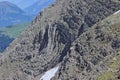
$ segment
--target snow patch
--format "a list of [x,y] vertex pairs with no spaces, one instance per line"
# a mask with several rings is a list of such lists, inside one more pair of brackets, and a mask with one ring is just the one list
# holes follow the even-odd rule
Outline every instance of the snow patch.
[[56,67],[47,71],[40,79],[41,80],[49,80],[53,77],[54,77],[56,72],[58,71],[59,67],[60,66]]
[[118,11],[113,14],[117,14],[120,13],[120,10],[118,10]]
[[70,50],[73,50],[74,48],[75,47],[70,47]]

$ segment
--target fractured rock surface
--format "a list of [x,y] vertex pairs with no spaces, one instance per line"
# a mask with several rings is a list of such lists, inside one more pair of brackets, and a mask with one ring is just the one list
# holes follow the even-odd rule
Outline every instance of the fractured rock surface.
[[[2,56],[0,60],[0,79],[3,80],[34,80],[38,79],[39,80],[42,74],[48,70],[56,66],[57,65],[61,65],[60,70],[53,79],[54,80],[62,79],[63,80],[81,80],[79,79],[87,80],[93,77],[86,72],[88,72],[92,71],[95,66],[99,64],[99,62],[105,58],[109,55],[114,54],[119,48],[119,37],[116,37],[117,33],[113,33],[116,35],[107,35],[106,30],[105,32],[103,28],[108,29],[106,28],[115,24],[116,19],[110,22],[106,20],[105,24],[100,23],[96,23],[104,19],[120,9],[120,1],[116,0],[117,1],[111,0],[57,0],[54,4],[47,8],[36,17],[36,18],[26,30],[15,40],[13,42],[7,49]],[[85,75],[89,75],[86,78]],[[106,44],[108,46],[103,46]],[[106,69],[106,67],[102,66]],[[119,15],[118,17],[115,18],[119,18]],[[79,76],[82,75],[83,73],[83,76]],[[101,43],[106,43],[104,44]]]

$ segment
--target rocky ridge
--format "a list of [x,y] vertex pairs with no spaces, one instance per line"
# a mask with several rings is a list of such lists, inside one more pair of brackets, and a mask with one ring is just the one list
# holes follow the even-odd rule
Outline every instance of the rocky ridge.
[[[96,27],[97,23],[115,12],[120,9],[120,4],[119,0],[114,1],[114,0],[82,0],[58,0],[57,2],[49,7],[39,14],[36,18],[31,24],[7,49],[4,53],[5,54],[1,57],[0,64],[0,79],[3,80],[33,80],[40,79],[41,75],[49,69],[56,66],[57,65],[61,66],[60,70],[57,74],[53,80],[59,79],[66,80],[77,80],[84,79],[82,80],[94,79],[94,75],[93,78],[91,77],[92,69],[91,70],[89,69],[94,67],[99,64],[100,60],[104,60],[104,58],[110,54],[112,54],[118,50],[113,48],[115,47],[116,49],[116,43],[112,42],[117,40],[116,35],[112,36],[111,35],[109,36],[103,33],[104,32],[103,28],[107,29],[108,24],[113,25],[109,23],[109,20],[104,23],[107,26],[100,27],[103,25],[101,24]],[[113,45],[112,47],[108,47],[108,43],[110,45],[111,41]],[[103,43],[105,42],[107,46],[103,47],[105,45],[100,43],[104,42]],[[90,74],[87,71],[91,71]],[[83,74],[85,74],[84,75],[80,76],[79,75]],[[77,74],[75,76],[75,73],[79,73]],[[83,76],[88,75],[87,77]],[[119,15],[117,18],[119,19]]]
[[[58,79],[65,80],[95,80],[95,76],[96,77],[100,74],[104,72],[109,70],[111,68],[108,66],[109,61],[113,59],[111,58],[117,58],[114,56],[119,56],[120,54],[120,35],[119,37],[120,31],[120,13],[113,15],[100,22],[96,24],[91,28],[87,31],[82,34],[79,38],[72,43],[70,51],[68,52],[66,57],[64,59],[61,64],[61,67],[57,75],[57,78],[52,79],[54,80]],[[120,68],[119,66],[120,64],[118,59],[118,64],[117,64],[113,66],[118,66],[118,68]],[[98,80],[110,80],[110,79],[106,79],[105,78],[101,79]],[[112,80],[119,80],[117,79],[111,79]]]

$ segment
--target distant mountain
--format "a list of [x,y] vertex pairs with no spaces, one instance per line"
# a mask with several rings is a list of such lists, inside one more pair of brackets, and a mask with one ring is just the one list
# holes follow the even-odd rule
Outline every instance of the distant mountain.
[[[46,3],[44,2],[47,2],[46,6],[50,4],[47,4],[51,1],[49,0],[42,1],[36,0],[29,0],[28,2],[28,0],[23,3],[23,0],[9,0],[3,1],[5,0],[0,0],[1,1],[3,2],[0,2],[0,27],[4,27],[2,28],[0,28],[0,52],[3,52],[6,48],[19,34],[26,28],[29,23],[29,20],[31,20],[34,18],[31,19],[31,16],[28,15],[22,10],[19,8],[24,8],[29,6],[35,3],[36,5],[37,3],[35,2],[39,1],[41,4],[37,7],[42,6]],[[36,10],[38,14],[38,12],[42,9],[46,7],[40,7],[41,9]],[[50,0],[52,1],[54,0]],[[34,16],[36,16],[35,14]],[[17,5],[14,5],[15,4]],[[36,9],[36,6],[35,7]],[[26,19],[28,20],[25,20]]]
[[0,28],[0,53],[4,51],[6,48],[7,47],[8,47],[11,42],[17,37],[18,37],[18,35],[29,25],[28,21],[27,23],[24,23],[15,25],[9,26],[2,28]]
[[[23,9],[27,8],[28,7],[35,3],[35,2],[37,2],[37,1],[42,1],[42,0],[26,0],[25,2],[24,0],[14,0],[13,3],[14,1],[19,1],[19,2],[16,2],[17,5],[20,6]],[[44,0],[43,0],[44,1]]]
[[31,23],[27,22],[25,23],[23,23],[9,26],[1,28],[0,29],[0,35],[3,34],[10,37],[15,39],[15,38],[19,36],[19,34]]
[[57,0],[38,0],[37,2],[26,8],[24,10],[28,13],[36,15],[37,14],[46,7],[56,1]]
[[6,35],[2,34],[1,35],[1,30],[0,32],[0,54],[2,52],[7,48],[5,47],[9,47],[7,46],[15,39],[13,38],[12,38]]
[[21,0],[0,0],[1,1],[7,1],[11,2],[15,4],[21,8],[23,9],[29,6],[38,1],[40,0],[25,0],[27,1]]
[[17,6],[14,4],[7,1],[2,1],[4,2],[0,2],[0,27],[3,27],[15,24],[21,23],[28,22],[32,20],[32,16],[27,14]]

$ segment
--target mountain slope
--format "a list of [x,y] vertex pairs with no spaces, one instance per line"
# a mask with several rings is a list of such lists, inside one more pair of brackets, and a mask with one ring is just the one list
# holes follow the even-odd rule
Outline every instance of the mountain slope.
[[113,15],[100,22],[96,24],[91,28],[80,36],[79,37],[78,39],[73,42],[69,52],[68,52],[66,57],[64,59],[61,65],[61,67],[55,78],[52,80],[59,80],[57,79],[66,80],[64,79],[73,80],[110,80],[119,80],[120,72],[119,74],[120,64],[120,35],[120,13]]
[[[0,40],[0,45],[1,43],[0,47],[6,46],[0,50],[0,52],[3,52],[10,43],[13,39],[11,41],[11,38],[16,38],[21,31],[23,31],[26,26],[33,18],[30,16],[29,16],[23,11],[19,8],[17,6],[23,7],[22,8],[26,6],[29,6],[33,4],[39,0],[31,0],[23,2],[25,1],[21,0],[17,1],[19,0],[7,0],[9,1],[8,3],[7,1],[1,2],[0,1],[1,5],[0,3],[1,7],[1,12],[2,10],[1,15],[0,19],[1,17],[0,27],[4,27],[2,28],[0,28],[1,34],[0,32],[0,36],[3,36]],[[45,8],[45,6],[43,8],[43,5],[49,6],[48,5],[48,3],[53,3],[47,0],[44,1],[39,1],[40,3],[39,7],[41,7],[41,9]],[[4,42],[5,39],[9,41],[10,41],[8,44]],[[14,5],[10,3],[9,2],[13,2],[11,3],[18,4],[16,5],[18,6]],[[28,16],[28,20],[30,21],[24,21]],[[17,22],[13,22],[13,18],[14,20],[15,21],[19,21]],[[3,35],[7,36],[8,38],[5,37],[4,39],[4,36]],[[38,9],[37,12],[37,14],[39,10],[40,12],[40,9]],[[26,16],[23,16],[24,13]],[[21,21],[18,20],[21,19]],[[34,8],[36,9],[35,6]],[[36,4],[38,4],[37,2]],[[4,12],[3,10],[4,8]],[[34,16],[36,16],[35,14]],[[19,16],[21,17],[18,17]]]
[[1,2],[0,3],[0,27],[5,27],[11,25],[18,24],[19,23],[28,22],[32,20],[32,16],[28,15],[18,7],[15,5],[9,2],[5,1]]
[[24,31],[24,29],[31,23],[27,22],[25,23],[18,24],[10,26],[9,26],[2,28],[0,28],[1,34],[3,34],[12,38],[17,38],[22,31]]
[[39,0],[37,1],[33,4],[25,8],[24,10],[28,13],[36,15],[46,7],[53,3],[54,2],[56,1],[54,0]]
[[19,35],[23,30],[24,32],[24,30],[28,25],[30,23],[21,23],[23,24],[12,25],[14,26],[9,26],[2,28],[0,28],[0,52],[2,53],[9,45],[18,35],[19,37]]
[[0,31],[0,53],[4,51],[8,46],[14,39],[15,38],[12,38],[6,35],[2,34],[2,31]]
[[21,7],[19,8],[24,9],[29,6],[38,1],[40,0],[25,0],[27,1],[19,0],[0,0],[1,1],[8,1],[17,5],[19,6],[17,7]]
[[[98,22],[120,9],[120,1],[116,2],[115,0],[75,0],[58,0],[55,4],[41,12],[26,30],[10,45],[4,53],[0,60],[1,61],[0,66],[0,79],[5,80],[3,79],[7,79],[14,80],[12,79],[21,80],[39,80],[43,73],[52,68],[58,65],[60,66],[60,70],[53,80],[57,80],[60,78],[63,80],[73,80],[77,79],[77,80],[81,79],[85,80],[87,78],[91,77],[90,75],[87,77],[81,76],[77,76],[85,70],[82,70],[88,68],[85,66],[89,65],[88,60],[89,54],[91,60],[91,56],[89,53],[89,49],[92,49],[88,46],[95,47],[102,47],[103,45],[99,42],[101,44],[100,46],[96,44],[95,45],[94,38],[91,40],[87,39],[89,41],[92,41],[87,44],[85,44],[86,40],[86,35],[83,34],[89,33],[90,27],[91,27]],[[82,53],[77,54],[73,47],[73,54],[70,49],[72,49],[71,46],[74,46],[75,43],[79,44],[80,41],[80,44],[81,48],[76,51],[81,50],[83,47],[82,51],[84,51],[82,55]],[[98,35],[97,41],[98,39],[102,40],[101,35],[95,33],[96,37]],[[96,62],[94,63],[94,59],[96,60],[96,58],[93,54],[93,63],[89,64],[95,64]],[[97,53],[96,51],[95,55],[98,57],[99,52]],[[77,70],[78,68],[78,74],[74,74]],[[93,34],[91,33],[90,37],[92,37],[94,37]],[[94,42],[92,46],[88,44],[92,44],[93,43],[91,42]],[[84,58],[85,53],[87,56]],[[113,42],[113,46],[116,45]],[[112,50],[116,52],[116,49]],[[74,70],[73,72],[70,70]],[[86,72],[85,75],[87,75]],[[76,65],[71,65],[74,64]],[[80,66],[79,68],[77,67]]]

